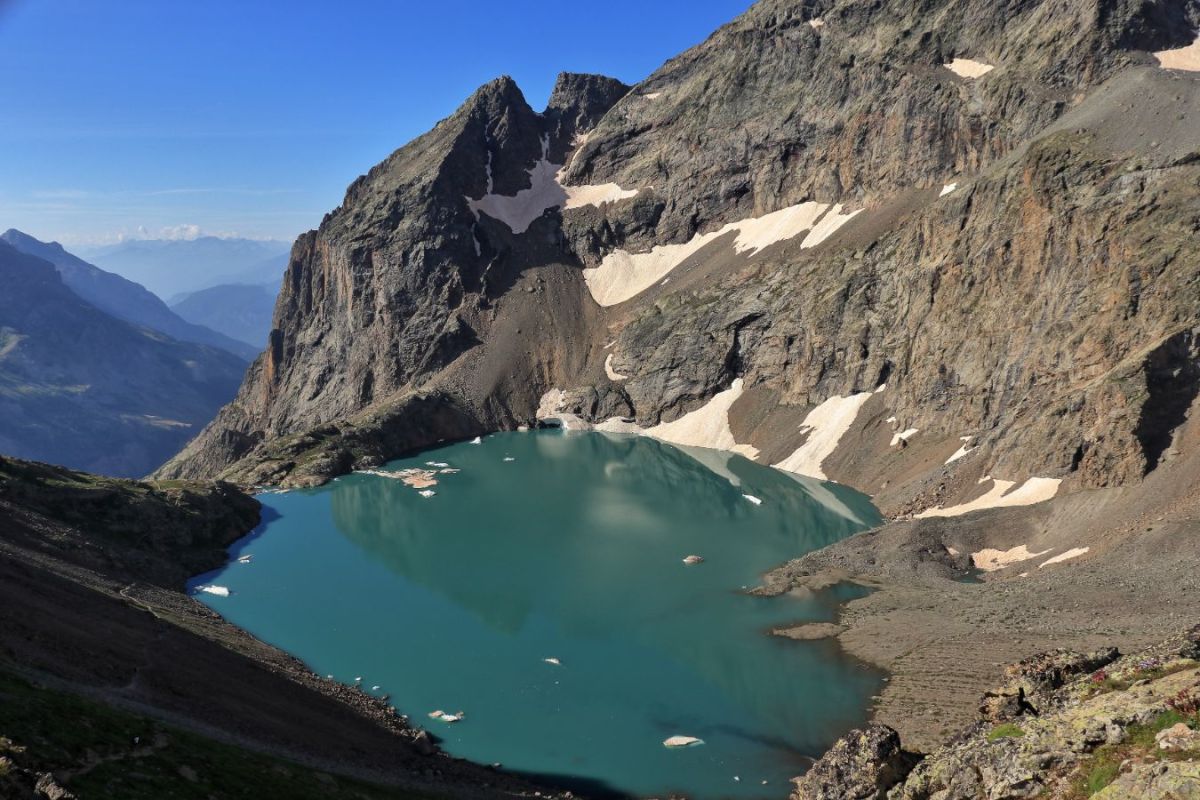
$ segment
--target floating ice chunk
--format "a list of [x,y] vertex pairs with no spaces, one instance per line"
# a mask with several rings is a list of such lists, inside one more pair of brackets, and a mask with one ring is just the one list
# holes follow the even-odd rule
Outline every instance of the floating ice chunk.
[[358,676],[354,679],[356,683],[362,682],[361,681],[364,679],[360,676]]
[[743,494],[743,497],[750,502],[755,505],[761,505],[763,501],[759,498],[755,496],[747,494]]
[[470,444],[475,445],[479,445],[483,442],[480,436],[475,437],[471,442],[470,440]]
[[703,740],[695,737],[680,735],[675,735],[664,740],[663,745],[668,748],[682,748],[700,745],[704,744]]
[[253,559],[253,555],[247,554],[241,556],[237,558],[237,563],[242,564],[247,564],[251,563]]
[[503,460],[505,462],[514,462],[516,458],[510,457],[504,457]]
[[420,496],[426,498],[430,498],[436,495],[435,491],[429,489],[425,489],[418,492]]
[[205,585],[203,586],[198,586],[197,590],[204,593],[215,595],[215,596],[226,597],[230,596],[230,591],[227,587],[215,585]]
[[454,723],[462,720],[465,716],[464,712],[460,711],[454,714],[447,713],[441,710],[435,710],[437,711],[430,712],[428,716],[433,719],[446,723]]
[[447,462],[441,462],[430,461],[426,462],[427,467],[428,466],[441,469],[442,468],[446,468],[450,466]]
[[961,77],[971,79],[976,79],[988,73],[994,69],[994,66],[981,62],[969,59],[955,58],[950,62],[943,65],[943,66]]
[[380,685],[375,685],[371,687],[372,691],[379,691],[381,687]]
[[544,658],[543,661],[548,664],[556,666],[561,666],[561,660],[555,657],[550,657],[548,658]]
[[696,555],[689,555],[682,560],[685,565],[696,565],[704,562],[705,559],[703,557]]

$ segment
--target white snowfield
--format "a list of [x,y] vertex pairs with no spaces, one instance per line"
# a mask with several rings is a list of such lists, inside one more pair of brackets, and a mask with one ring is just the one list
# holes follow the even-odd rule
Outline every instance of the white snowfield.
[[480,199],[466,198],[469,206],[477,220],[481,212],[504,223],[516,234],[525,233],[531,224],[551,208],[572,209],[590,205],[596,206],[635,196],[639,190],[624,190],[616,182],[598,185],[564,186],[560,181],[564,166],[550,163],[547,157],[549,142],[548,136],[542,138],[542,158],[528,171],[531,184],[530,188],[520,190],[514,195],[500,195],[493,192],[492,167],[492,156],[489,150],[487,166],[488,192]]
[[861,407],[871,398],[873,392],[864,392],[844,397],[833,396],[809,412],[800,428],[808,433],[806,441],[787,458],[773,466],[791,472],[826,480],[826,476],[822,469],[822,462],[836,449],[841,438],[853,424]]
[[928,509],[916,515],[916,518],[957,516],[982,509],[1033,505],[1053,498],[1057,492],[1062,479],[1031,477],[1018,488],[1010,491],[1016,484],[1012,481],[994,479],[992,488],[985,494],[967,503],[944,508],[940,507]]
[[994,66],[981,62],[969,59],[959,58],[955,58],[950,62],[943,65],[943,66],[961,77],[971,79],[976,79],[988,73],[994,69]]
[[1200,71],[1200,33],[1191,45],[1176,49],[1156,52],[1154,54],[1162,68],[1186,71]]
[[1038,552],[1030,552],[1027,545],[1020,545],[1005,551],[996,549],[986,548],[971,554],[972,562],[976,568],[986,572],[997,571],[1011,564],[1021,562],[1047,554],[1051,550],[1046,550]]
[[901,432],[895,433],[891,439],[890,446],[894,447],[903,442],[907,442],[907,440],[920,431],[916,428],[910,428]]
[[951,193],[957,189],[957,183],[950,183],[944,185],[939,193],[939,197],[943,197]]
[[975,449],[971,447],[971,443],[975,436],[968,435],[959,438],[963,443],[958,450],[949,457],[943,464],[948,465],[964,457]]
[[1051,565],[1063,562],[1083,555],[1089,552],[1090,547],[1084,547],[1080,548],[1074,548],[1051,558],[1039,565],[1039,569]]
[[705,405],[671,422],[658,425],[643,431],[645,435],[670,443],[728,451],[740,454],[752,459],[757,458],[758,450],[750,445],[736,443],[729,425],[728,417],[730,408],[743,392],[743,379],[735,379],[730,388],[713,396]]
[[618,249],[606,255],[598,267],[584,270],[585,281],[594,299],[600,306],[612,306],[634,297],[659,282],[677,267],[708,244],[723,236],[736,232],[735,252],[753,254],[775,243],[793,238],[807,231],[808,235],[801,244],[801,248],[811,248],[823,242],[859,212],[842,213],[843,206],[808,201],[755,218],[749,218],[729,223],[715,231],[695,235],[686,243],[654,246],[649,252],[634,254]]

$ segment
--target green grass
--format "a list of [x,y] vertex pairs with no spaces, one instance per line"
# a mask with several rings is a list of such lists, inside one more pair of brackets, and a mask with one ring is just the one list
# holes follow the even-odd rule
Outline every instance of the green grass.
[[1178,760],[1192,759],[1200,755],[1197,751],[1168,753],[1158,750],[1155,737],[1160,732],[1182,722],[1195,729],[1200,729],[1200,714],[1184,714],[1173,710],[1162,713],[1149,723],[1128,727],[1124,741],[1117,745],[1106,745],[1098,748],[1090,758],[1083,762],[1068,796],[1069,800],[1079,800],[1092,797],[1114,782],[1120,774],[1121,765],[1128,760],[1151,758]]
[[1025,735],[1025,731],[1017,725],[1010,723],[1005,723],[997,726],[990,731],[987,735],[987,741],[994,741],[1007,738],[1020,738]]
[[434,797],[323,774],[305,766],[247,751],[69,694],[37,687],[0,669],[0,749],[20,768],[59,773],[66,788],[87,800],[255,800],[272,796],[297,800],[430,800]]

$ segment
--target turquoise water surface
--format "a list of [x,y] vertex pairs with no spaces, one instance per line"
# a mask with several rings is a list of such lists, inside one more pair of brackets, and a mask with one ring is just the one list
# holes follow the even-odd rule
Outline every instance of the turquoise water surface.
[[[738,591],[757,584],[764,570],[877,523],[880,517],[864,496],[841,486],[795,477],[716,450],[679,449],[646,438],[540,431],[493,435],[477,445],[464,442],[391,463],[385,471],[445,462],[460,472],[439,474],[431,498],[393,478],[364,474],[346,476],[321,489],[262,495],[265,523],[231,549],[231,564],[192,583],[228,587],[230,596],[196,595],[229,620],[302,659],[317,672],[389,698],[399,711],[438,736],[451,754],[580,787],[638,796],[680,794],[697,799],[787,797],[787,779],[801,773],[837,737],[863,720],[869,699],[880,687],[881,675],[846,658],[829,642],[796,642],[764,634],[777,624],[830,619],[849,587],[818,596],[757,598]],[[704,745],[670,750],[661,743],[673,734],[699,737]],[[434,709],[466,716],[453,724],[429,719]],[[686,567],[681,559],[694,553],[705,562]]]

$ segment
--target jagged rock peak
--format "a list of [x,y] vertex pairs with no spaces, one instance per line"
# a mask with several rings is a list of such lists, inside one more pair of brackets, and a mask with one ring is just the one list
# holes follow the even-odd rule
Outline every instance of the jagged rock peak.
[[574,143],[577,135],[587,133],[597,124],[601,117],[630,91],[631,87],[616,79],[601,75],[563,72],[559,74],[549,100],[545,113],[551,137],[550,146],[552,155],[557,158]]

